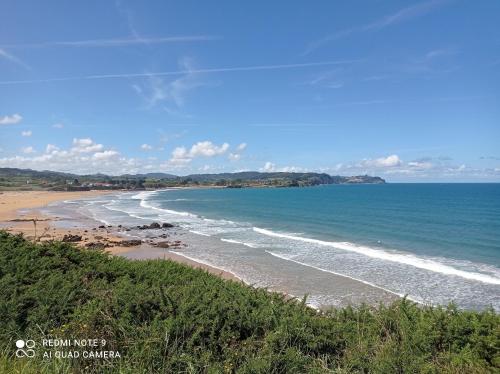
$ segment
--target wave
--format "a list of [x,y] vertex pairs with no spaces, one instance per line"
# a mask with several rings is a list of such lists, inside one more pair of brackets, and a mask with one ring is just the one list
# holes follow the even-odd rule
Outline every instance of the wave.
[[140,206],[144,208],[151,209],[157,211],[159,211],[170,214],[179,215],[189,217],[195,217],[197,216],[193,214],[188,212],[177,211],[168,209],[160,208],[159,208],[147,203],[147,200],[143,199],[142,199],[140,203]]
[[243,281],[244,280],[235,274],[227,270],[220,267],[214,265],[206,261],[198,259],[191,257],[179,252],[173,251],[169,251],[169,252],[179,256],[181,256],[187,259],[203,265],[209,266],[210,267],[221,271],[230,274],[236,278],[241,281]]
[[[113,211],[124,213],[131,217],[143,220],[149,220],[149,218],[137,215],[127,210],[122,208],[118,208],[112,207],[108,204],[103,205],[101,206],[108,210]],[[116,201],[113,200],[110,204]]]
[[209,237],[212,235],[207,234],[194,230],[189,230],[189,232],[199,235]]
[[143,200],[155,195],[158,194],[159,191],[143,191],[139,193],[132,196],[131,197],[132,199]]
[[[405,295],[398,293],[377,285],[373,283],[356,278],[340,273],[325,269],[296,260],[290,258],[267,250],[265,252],[271,255],[284,260],[289,261],[321,271],[351,279],[362,283],[382,290],[400,297],[404,297]],[[410,300],[415,302],[422,303],[422,302],[416,299],[407,296],[406,298]]]
[[332,242],[280,233],[265,229],[253,227],[253,231],[268,236],[304,242],[357,253],[366,256],[377,259],[399,263],[434,272],[441,273],[447,275],[452,275],[471,280],[492,284],[500,285],[500,278],[484,274],[460,270],[433,260],[421,258],[408,254],[391,253],[386,251],[365,246],[362,246],[347,242]]
[[259,248],[256,245],[249,243],[238,241],[237,240],[221,238],[220,240],[226,242],[235,244],[239,244],[252,248]]
[[212,219],[198,216],[198,218],[202,218],[203,220],[203,221],[212,223],[221,224],[237,225],[239,224],[235,222],[230,220],[222,219]]

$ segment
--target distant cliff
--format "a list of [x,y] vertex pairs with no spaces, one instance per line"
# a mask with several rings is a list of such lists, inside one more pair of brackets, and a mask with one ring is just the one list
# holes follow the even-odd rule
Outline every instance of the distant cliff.
[[272,185],[274,184],[279,185],[300,186],[302,185],[307,186],[327,184],[360,184],[364,183],[371,184],[380,184],[385,183],[385,180],[379,177],[373,177],[365,175],[361,176],[332,176],[325,173],[306,173],[284,172],[273,172],[267,173],[250,171],[248,172],[226,173],[212,174],[196,174],[176,178],[181,181],[204,183],[208,182],[218,184],[235,184],[239,183],[245,185],[253,185],[257,184]]

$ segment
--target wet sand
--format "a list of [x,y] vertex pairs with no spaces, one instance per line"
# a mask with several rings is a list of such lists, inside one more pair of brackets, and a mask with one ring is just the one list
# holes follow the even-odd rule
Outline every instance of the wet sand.
[[[60,218],[56,215],[49,215],[41,211],[50,204],[60,201],[84,199],[117,192],[115,191],[84,191],[66,192],[44,191],[9,191],[0,193],[0,228],[15,234],[23,234],[27,239],[41,242],[55,240],[63,240],[65,235],[78,236],[82,239],[72,243],[83,248],[93,244],[107,246],[103,249],[114,255],[138,259],[146,259],[163,258],[182,263],[196,268],[200,268],[226,279],[239,281],[238,277],[229,272],[204,264],[192,260],[164,249],[160,249],[144,243],[137,246],[123,246],[119,243],[126,243],[129,239],[121,235],[117,227],[108,227],[89,219],[75,219],[71,226],[62,228],[57,225]],[[136,253],[128,257],[129,252]],[[138,251],[141,255],[137,256]]]

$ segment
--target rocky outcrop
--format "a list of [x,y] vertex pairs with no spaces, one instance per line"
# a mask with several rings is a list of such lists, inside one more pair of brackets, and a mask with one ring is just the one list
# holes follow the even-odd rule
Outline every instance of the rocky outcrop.
[[82,236],[80,235],[66,234],[65,236],[64,234],[62,241],[65,242],[78,242],[82,241]]
[[151,241],[150,244],[156,247],[163,248],[169,248],[178,249],[182,247],[186,247],[187,245],[178,240],[174,241],[170,241],[166,240],[168,241],[156,241],[158,242]]
[[90,242],[86,244],[85,243],[85,247],[88,249],[93,250],[103,250],[108,247],[109,247],[109,244],[100,242]]
[[154,222],[149,225],[147,225],[137,226],[138,229],[142,230],[153,229],[170,228],[174,227],[174,225],[170,223],[163,223],[161,224],[157,222]]
[[129,240],[124,240],[116,243],[116,245],[124,247],[127,247],[138,246],[142,244],[142,241],[137,239],[133,239]]

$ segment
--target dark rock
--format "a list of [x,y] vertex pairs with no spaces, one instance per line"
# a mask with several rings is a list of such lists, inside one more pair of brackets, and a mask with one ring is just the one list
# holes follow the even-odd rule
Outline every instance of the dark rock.
[[65,236],[64,234],[62,241],[65,242],[78,242],[82,240],[82,236],[80,235],[66,234]]
[[159,241],[161,242],[157,242],[153,244],[157,247],[164,248],[168,248],[170,247],[170,243],[167,241]]
[[103,225],[98,226],[99,229],[103,229],[106,227]]
[[159,223],[155,222],[154,222],[150,224],[149,228],[152,229],[160,229],[161,227],[161,225]]
[[175,226],[173,224],[164,222],[165,223],[162,223],[161,227],[164,228],[171,228]]
[[104,243],[98,242],[90,242],[85,245],[86,248],[93,250],[102,250],[109,246],[109,245]]
[[160,229],[161,227],[160,223],[154,222],[149,225],[147,225],[137,226],[137,228],[142,230],[151,229]]
[[137,246],[142,244],[142,241],[137,239],[133,239],[129,240],[124,240],[120,242],[116,243],[119,245],[125,247]]
[[122,228],[122,225],[121,224],[116,227],[121,228]]

